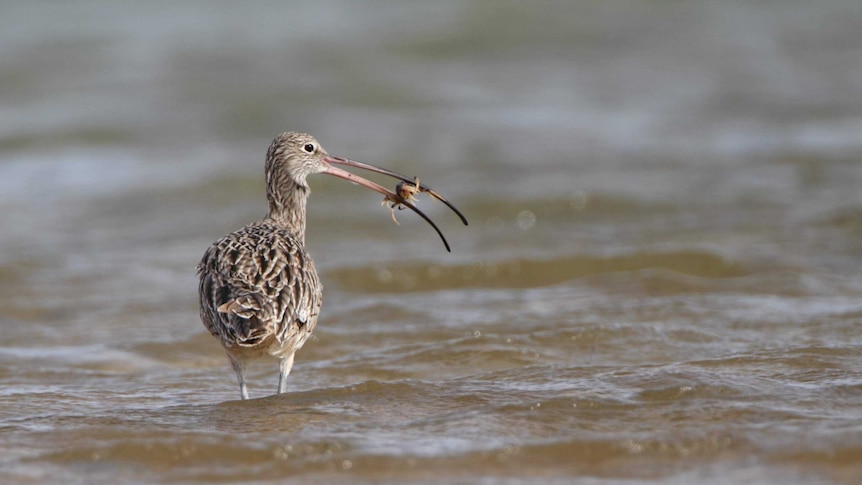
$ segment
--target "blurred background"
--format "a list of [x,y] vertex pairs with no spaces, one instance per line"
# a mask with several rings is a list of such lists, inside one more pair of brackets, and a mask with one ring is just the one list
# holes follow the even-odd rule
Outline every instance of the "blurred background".
[[[720,2],[703,0],[505,1],[136,2],[83,0],[76,2],[5,2],[0,8],[0,425],[0,477],[4,483],[62,482],[97,483],[172,481],[530,482],[637,483],[855,483],[862,475],[862,190],[862,4],[853,0]],[[223,351],[198,321],[195,266],[209,243],[265,214],[262,162],[272,137],[287,130],[313,133],[329,152],[415,175],[454,202],[471,221],[466,228],[442,205],[423,197],[419,205],[441,225],[453,248],[448,254],[430,227],[407,211],[393,224],[377,195],[329,177],[312,177],[307,245],[327,290],[316,337],[299,352],[287,395],[277,396],[274,360],[251,375],[252,402],[241,402]]]

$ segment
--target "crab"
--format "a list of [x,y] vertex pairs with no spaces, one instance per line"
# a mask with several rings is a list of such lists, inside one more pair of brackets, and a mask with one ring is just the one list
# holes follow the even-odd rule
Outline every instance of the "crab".
[[[421,191],[419,179],[418,177],[414,177],[413,183],[403,181],[398,183],[395,188],[395,192],[403,201],[416,203],[417,199],[413,196]],[[402,210],[406,207],[399,201],[394,200],[388,196],[383,199],[382,204],[384,206],[389,202],[389,208],[391,213],[392,219],[396,224],[400,225],[395,216],[394,210],[397,206],[398,210]]]

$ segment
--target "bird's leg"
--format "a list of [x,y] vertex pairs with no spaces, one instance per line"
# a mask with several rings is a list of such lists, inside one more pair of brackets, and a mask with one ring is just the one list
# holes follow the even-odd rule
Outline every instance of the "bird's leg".
[[295,352],[291,352],[291,353],[280,361],[280,371],[278,391],[279,394],[285,393],[287,388],[287,378],[291,370],[294,360]]
[[244,400],[248,400],[249,398],[244,376],[244,363],[239,359],[232,354],[228,353],[232,366],[237,376],[238,381],[240,389],[241,397]]

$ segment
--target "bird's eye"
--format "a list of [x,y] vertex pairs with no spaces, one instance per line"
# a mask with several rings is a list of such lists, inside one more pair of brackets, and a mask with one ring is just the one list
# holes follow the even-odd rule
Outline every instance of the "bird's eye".
[[304,148],[306,152],[310,153],[314,152],[314,145],[310,143],[309,143],[305,145]]

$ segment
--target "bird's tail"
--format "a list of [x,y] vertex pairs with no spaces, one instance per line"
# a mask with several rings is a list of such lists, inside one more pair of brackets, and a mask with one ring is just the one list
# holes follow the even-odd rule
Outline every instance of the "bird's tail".
[[258,295],[249,294],[237,297],[224,303],[217,308],[218,312],[224,314],[228,323],[226,330],[230,333],[231,341],[241,346],[253,347],[259,344],[272,334],[272,330],[265,322],[269,319],[261,318],[264,306]]

